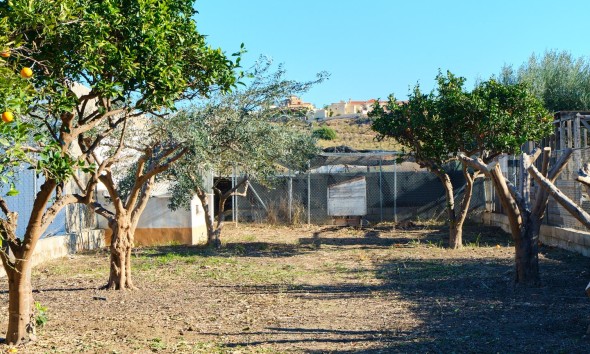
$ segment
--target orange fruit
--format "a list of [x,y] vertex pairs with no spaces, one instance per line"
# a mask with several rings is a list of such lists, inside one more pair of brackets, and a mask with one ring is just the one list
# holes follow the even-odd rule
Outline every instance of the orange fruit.
[[9,49],[5,49],[5,50],[0,51],[0,57],[7,58],[10,56],[10,51]]
[[13,121],[14,120],[14,116],[12,112],[6,111],[2,113],[2,121],[6,122],[4,123],[9,123]]
[[28,67],[23,67],[20,72],[21,77],[22,77],[26,79],[31,78],[33,75],[32,69]]

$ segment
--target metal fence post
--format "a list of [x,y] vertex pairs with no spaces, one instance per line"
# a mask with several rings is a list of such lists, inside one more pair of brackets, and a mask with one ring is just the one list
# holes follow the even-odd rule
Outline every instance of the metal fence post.
[[[237,228],[238,224],[239,215],[238,202],[238,196],[234,194],[232,197],[233,197],[233,209],[235,210],[235,214],[234,223]],[[232,166],[232,188],[236,187],[237,181],[237,168],[234,166]]]
[[394,221],[396,224],[398,220],[397,213],[397,159],[394,159],[394,194],[393,201],[394,217]]
[[379,160],[379,187],[380,207],[380,222],[383,222],[383,192],[382,173],[382,158],[380,155]]
[[310,163],[308,160],[308,164],[307,187],[307,221],[309,227],[311,224],[311,185],[310,181],[311,171]]
[[[236,204],[237,199],[235,194],[232,194],[231,198],[232,208],[232,219],[235,225],[237,226],[236,219],[236,213],[237,215],[236,208]],[[235,171],[236,173],[236,169],[233,165],[232,167],[231,178],[231,187],[233,190],[236,186],[236,176]]]
[[293,190],[292,185],[292,179],[291,170],[289,169],[288,189],[288,220],[290,225],[292,222],[292,194]]

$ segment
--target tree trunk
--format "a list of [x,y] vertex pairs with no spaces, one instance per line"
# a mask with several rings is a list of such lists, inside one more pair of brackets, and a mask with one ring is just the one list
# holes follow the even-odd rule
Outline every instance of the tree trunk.
[[462,233],[463,235],[462,225],[458,224],[457,222],[451,221],[449,225],[449,248],[456,249],[458,249],[462,247]]
[[222,229],[224,225],[225,217],[225,205],[227,200],[231,195],[229,192],[219,196],[219,202],[218,209],[217,222],[215,226],[214,237],[214,246],[220,249],[221,245],[220,237]]
[[131,253],[133,246],[133,237],[134,231],[131,226],[131,222],[126,217],[117,217],[117,221],[113,222],[111,228],[113,233],[112,235],[110,249],[111,258],[110,263],[110,274],[108,282],[104,289],[111,290],[116,290],[135,289],[131,276]]
[[540,285],[538,254],[538,243],[541,224],[541,220],[533,216],[525,217],[526,221],[521,226],[519,237],[515,241],[515,282],[518,284],[528,286],[536,286]]
[[449,227],[449,248],[457,249],[462,247],[462,222],[458,223],[457,217],[454,209],[454,192],[452,184],[450,178],[448,174],[443,172],[435,172],[441,181],[443,185],[445,191],[446,203],[446,207],[448,219]]
[[218,247],[215,240],[219,240],[219,235],[215,233],[215,228],[212,219],[212,208],[209,204],[209,200],[207,195],[204,191],[197,187],[196,192],[198,197],[201,202],[203,209],[205,213],[205,222],[207,230],[207,240],[206,245],[207,247],[212,246]]
[[33,307],[33,301],[31,281],[31,264],[29,260],[18,259],[23,255],[17,255],[14,268],[6,268],[9,285],[9,300],[8,309],[9,313],[8,326],[6,337],[6,344],[15,345],[28,342],[36,339],[35,332],[35,323]]

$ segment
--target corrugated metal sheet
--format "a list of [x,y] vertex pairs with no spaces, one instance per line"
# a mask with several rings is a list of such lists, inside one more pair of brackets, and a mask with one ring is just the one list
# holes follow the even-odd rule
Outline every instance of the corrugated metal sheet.
[[367,197],[366,186],[367,186],[365,177],[360,177],[328,186],[328,215],[333,216],[363,216],[367,214]]

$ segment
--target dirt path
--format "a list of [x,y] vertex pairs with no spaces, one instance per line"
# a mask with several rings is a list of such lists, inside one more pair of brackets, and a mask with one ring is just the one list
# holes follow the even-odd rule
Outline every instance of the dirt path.
[[[509,246],[508,235],[494,228],[468,227],[466,231],[466,248],[454,252],[443,248],[446,230],[431,226],[421,226],[406,230],[396,230],[392,227],[364,229],[258,227],[242,225],[239,229],[227,227],[224,247],[220,252],[180,246],[139,249],[133,261],[135,281],[140,291],[118,293],[96,290],[107,278],[108,255],[103,252],[81,255],[48,263],[34,270],[35,299],[48,308],[46,326],[40,330],[38,342],[19,349],[20,353],[275,353],[279,352],[340,353],[440,352],[585,353],[589,351],[586,331],[590,322],[590,299],[585,297],[584,288],[590,277],[590,259],[556,249],[542,248],[541,263],[543,287],[534,289],[513,288],[513,248]],[[0,310],[1,331],[6,331],[6,308],[5,304]],[[7,304],[6,284],[2,282],[2,303]]]

